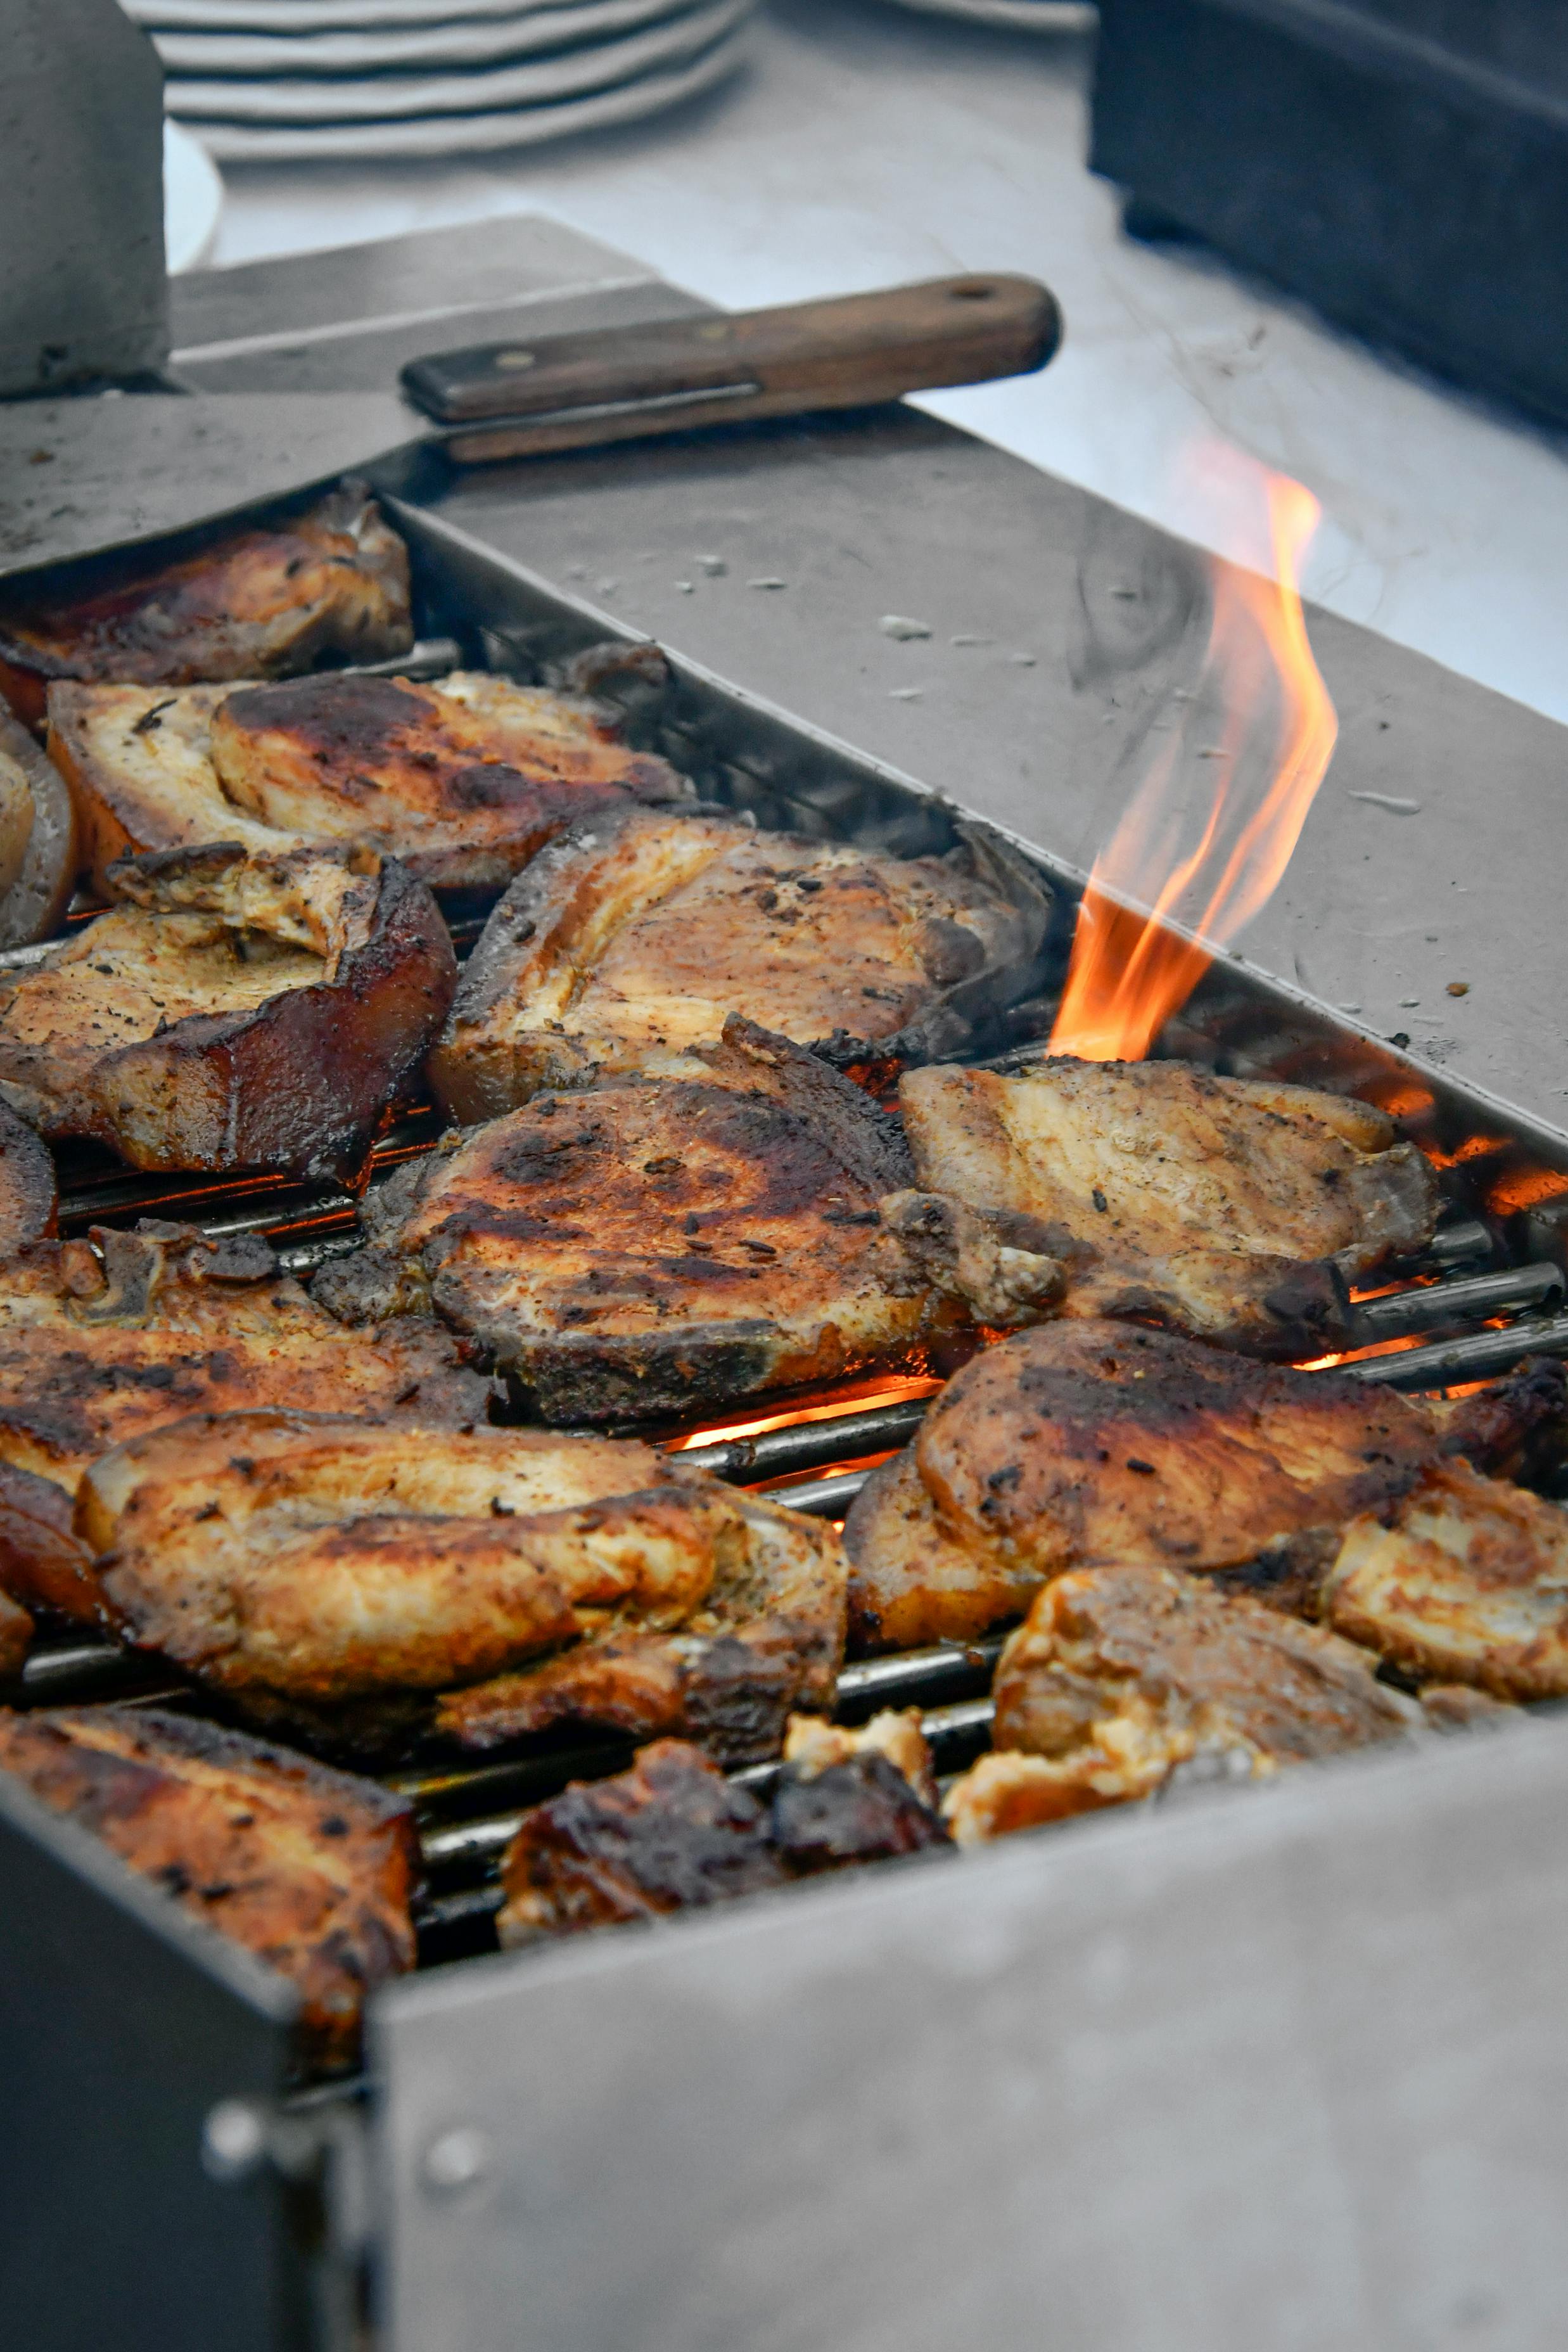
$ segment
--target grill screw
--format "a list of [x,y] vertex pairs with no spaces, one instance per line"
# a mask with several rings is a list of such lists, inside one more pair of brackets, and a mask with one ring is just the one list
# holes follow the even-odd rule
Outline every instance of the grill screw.
[[424,2151],[421,2169],[423,2184],[428,2193],[447,2196],[461,2193],[481,2178],[489,2168],[492,2156],[491,2141],[475,2126],[459,2126],[443,2132],[431,2141]]
[[204,2125],[201,2144],[201,2162],[209,2178],[225,2185],[237,2184],[252,2177],[260,2168],[267,2155],[267,2129],[266,2118],[252,2103],[235,2097],[218,2101],[208,2113]]

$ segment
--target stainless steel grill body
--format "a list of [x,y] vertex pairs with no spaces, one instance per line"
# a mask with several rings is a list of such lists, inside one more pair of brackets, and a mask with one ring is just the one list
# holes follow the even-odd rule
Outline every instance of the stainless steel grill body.
[[[1129,2352],[1547,2343],[1568,2293],[1568,2249],[1549,2195],[1568,2159],[1559,1958],[1567,1906],[1568,1727],[1538,1718],[1503,1734],[1296,1773],[1270,1793],[1203,1792],[965,1857],[943,1855],[545,1953],[464,1958],[388,1988],[371,2003],[368,2081],[301,2099],[287,2092],[288,1990],[188,1923],[80,1832],[0,1785],[0,2042],[20,2184],[5,2212],[27,2241],[7,2307],[32,2347],[349,2347],[369,2312],[384,2352],[935,2352],[958,2336]],[[1563,1288],[1568,1139],[1427,1071],[1306,999],[1221,959],[1166,1040],[1184,1058],[1381,1100],[1448,1171],[1449,1217],[1411,1283],[1357,1307],[1362,1375],[1417,1387],[1480,1377],[1537,1347],[1568,1353]],[[921,856],[949,845],[954,809],[918,784],[678,659],[658,745],[716,798],[782,824]],[[416,509],[403,508],[426,634],[526,676],[625,630]],[[619,1761],[606,1748],[408,1776],[426,1822],[428,1952],[484,1942],[493,1867],[517,1808],[567,1774]],[[269,1183],[155,1182],[85,1166],[65,1186],[67,1226],[180,1211],[216,1229],[265,1228],[301,1269],[347,1243],[352,1203]],[[923,1405],[917,1394],[708,1446],[710,1467],[837,1517],[865,1464],[908,1440]],[[840,1693],[846,1712],[918,1702],[953,1762],[984,1740],[986,1648],[852,1666]],[[117,1655],[81,1643],[39,1653],[26,1674],[35,1704],[136,1687]],[[1052,955],[1064,956],[1080,877],[1040,857],[1060,891]],[[1049,971],[1039,1001],[1011,1015],[1003,1050],[1049,1028]],[[382,1148],[382,1169],[434,1133],[416,1116]]]

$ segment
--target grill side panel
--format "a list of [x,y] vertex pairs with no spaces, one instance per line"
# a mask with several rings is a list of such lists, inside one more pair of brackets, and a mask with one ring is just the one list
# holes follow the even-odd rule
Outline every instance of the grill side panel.
[[244,1953],[221,1947],[138,1880],[96,1841],[0,1779],[0,2083],[4,2083],[4,2223],[0,2230],[0,2338],[21,2352],[293,2352],[308,2341],[304,2282],[287,2244],[280,2193],[267,2178],[241,2189],[209,2180],[200,2164],[204,2120],[219,2099],[273,2097],[284,2080],[294,1993]]
[[376,2035],[387,2255],[385,2352],[947,2352],[954,2343],[1048,2344],[1057,2352],[1251,2352],[1256,2344],[1409,2352],[1456,2339],[1518,2352],[1555,2340],[1568,2289],[1560,2189],[1568,2168],[1568,2027],[1560,1986],[1568,1921],[1568,1726],[1534,1724],[1483,1741],[1296,1771],[1270,1793],[1210,1797],[841,1883],[559,1954],[515,1955],[412,1981],[380,1999]]

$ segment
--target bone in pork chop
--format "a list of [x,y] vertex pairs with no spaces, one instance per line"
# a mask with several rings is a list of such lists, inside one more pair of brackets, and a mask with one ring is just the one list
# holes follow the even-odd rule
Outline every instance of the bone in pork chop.
[[318,1276],[315,1295],[348,1319],[426,1303],[475,1340],[552,1423],[645,1418],[726,1402],[759,1389],[825,1378],[900,1352],[956,1318],[956,1308],[934,1298],[900,1244],[879,1228],[877,1202],[908,1170],[898,1129],[860,1088],[788,1041],[732,1018],[719,1045],[666,1059],[660,1070],[580,1092],[546,1095],[405,1170],[367,1198],[362,1213],[373,1246]]
[[831,1055],[840,1066],[954,1047],[986,1009],[1025,991],[1049,910],[1045,888],[1008,846],[978,827],[966,827],[955,858],[904,861],[848,845],[757,830],[734,819],[631,810],[571,828],[507,891],[465,970],[449,1024],[430,1063],[434,1086],[458,1119],[500,1115],[544,1089],[574,1087],[643,1067],[661,1054],[716,1044],[733,1013]]
[[139,573],[88,596],[41,607],[9,597],[0,614],[0,688],[28,724],[43,719],[46,688],[52,679],[174,686],[206,680],[271,677],[308,668],[325,654],[370,662],[405,653],[413,645],[407,551],[361,484],[350,481],[286,524],[233,534],[170,566]]
[[294,1984],[300,1998],[300,2057],[319,2067],[349,2066],[357,2056],[363,1999],[372,1988],[414,1965],[414,1937],[408,1907],[417,1875],[417,1847],[408,1802],[373,1785],[232,1730],[161,1710],[106,1706],[14,1714],[0,1711],[0,1767],[49,1809],[80,1824],[204,1926],[248,1949]]
[[887,1221],[917,1249],[933,1277],[967,1297],[984,1319],[1001,1326],[1033,1318],[1043,1300],[1070,1316],[1136,1318],[1269,1357],[1297,1357],[1345,1343],[1349,1284],[1430,1240],[1439,1199],[1430,1165],[1378,1109],[1301,1087],[1213,1076],[1178,1063],[1088,1063],[1056,1057],[1008,1076],[982,1069],[939,1067],[906,1073],[899,1095],[921,1192],[889,1205]]
[[1291,1764],[1404,1736],[1422,1723],[1419,1708],[1376,1680],[1376,1660],[1331,1632],[1294,1622],[1249,1599],[1226,1597],[1197,1578],[1154,1566],[1121,1565],[1060,1575],[1038,1594],[1025,1621],[1005,1645],[995,1681],[994,1749],[956,1784],[943,1808],[960,1844],[1151,1794],[1176,1774],[1255,1780]]
[[502,1865],[506,1902],[497,1923],[501,1943],[512,1947],[601,1926],[640,1922],[781,1885],[821,1872],[944,1845],[950,1842],[930,1801],[929,1759],[915,1717],[883,1715],[857,1734],[798,1717],[790,1723],[784,1763],[765,1796],[727,1781],[710,1760],[686,1743],[666,1738],[643,1750],[632,1770],[598,1783],[571,1783],[560,1796],[526,1811]]
[[1326,1578],[1321,1601],[1329,1622],[1413,1674],[1475,1685],[1500,1699],[1536,1700],[1568,1696],[1568,1516],[1560,1506],[1451,1462],[1431,1467],[1409,1492],[1351,1522]]
[[[1535,1367],[1454,1409],[1428,1405],[1343,1374],[1266,1365],[1166,1333],[1076,1319],[1036,1327],[980,1353],[937,1397],[912,1448],[873,1473],[847,1520],[852,1624],[862,1645],[897,1647],[972,1636],[1025,1608],[1042,1581],[1070,1570],[1129,1563],[1215,1572],[1247,1568],[1267,1592],[1270,1550],[1289,1549],[1404,1493],[1430,1462],[1459,1454],[1488,1468],[1514,1452],[1510,1428],[1563,1415],[1564,1377],[1561,1367]],[[1285,1606],[1312,1597],[1286,1589]]]
[[[204,1681],[253,1717],[351,1743],[385,1738],[392,1723],[425,1724],[440,1692],[472,1710],[443,1727],[477,1726],[477,1744],[559,1719],[609,1720],[634,1733],[677,1727],[699,1732],[726,1755],[776,1748],[789,1706],[824,1703],[842,1654],[845,1568],[836,1533],[816,1521],[725,1486],[637,1443],[497,1429],[423,1429],[310,1412],[255,1412],[189,1419],[127,1443],[89,1467],[78,1501],[78,1530],[94,1551],[108,1612],[124,1637]],[[642,1672],[641,1642],[679,1666],[663,1684]],[[537,1674],[544,1690],[531,1710],[528,1683]]]
[[54,1161],[47,1145],[0,1100],[0,1251],[16,1252],[54,1233],[56,1223],[57,1192]]
[[78,835],[74,808],[64,779],[0,698],[0,950],[9,950],[49,935],[63,920],[77,877]]
[[265,1240],[249,1234],[214,1241],[186,1226],[148,1222],[131,1234],[95,1229],[92,1239],[38,1244],[0,1265],[0,1460],[75,1491],[88,1463],[128,1438],[189,1413],[291,1403],[303,1396],[327,1410],[415,1416],[423,1423],[470,1423],[486,1418],[491,1384],[466,1366],[462,1344],[428,1317],[391,1318],[369,1332],[352,1332],[321,1309],[279,1267]]
[[82,928],[30,971],[0,981],[0,1097],[47,1135],[92,1137],[140,1169],[344,1171],[361,1160],[382,1115],[441,1022],[455,981],[451,940],[430,893],[394,863],[351,863],[334,852],[298,851],[280,856],[248,856],[234,844],[124,861],[110,877],[120,905]]
[[271,853],[322,842],[396,857],[435,888],[501,888],[547,841],[577,818],[640,802],[666,803],[690,796],[691,788],[664,760],[632,750],[622,740],[622,713],[590,698],[517,685],[484,673],[453,673],[434,682],[328,673],[275,684],[193,688],[172,696],[131,685],[51,688],[49,750],[78,800],[91,876],[102,889],[112,860],[125,852],[230,839]]

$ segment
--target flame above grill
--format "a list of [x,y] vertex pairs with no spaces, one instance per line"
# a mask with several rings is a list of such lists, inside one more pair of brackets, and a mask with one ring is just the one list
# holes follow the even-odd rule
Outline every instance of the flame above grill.
[[[1184,1003],[1212,959],[1262,908],[1286,869],[1335,745],[1338,719],[1310,648],[1297,582],[1299,563],[1322,511],[1311,491],[1219,445],[1204,446],[1193,461],[1205,489],[1238,519],[1233,541],[1241,551],[1261,506],[1271,577],[1234,562],[1214,564],[1211,623],[1202,676],[1181,724],[1159,733],[1143,780],[1092,872],[1079,914],[1068,981],[1050,1050],[1091,1060],[1143,1059],[1166,1018]],[[1196,794],[1189,781],[1195,770],[1213,780]]]

